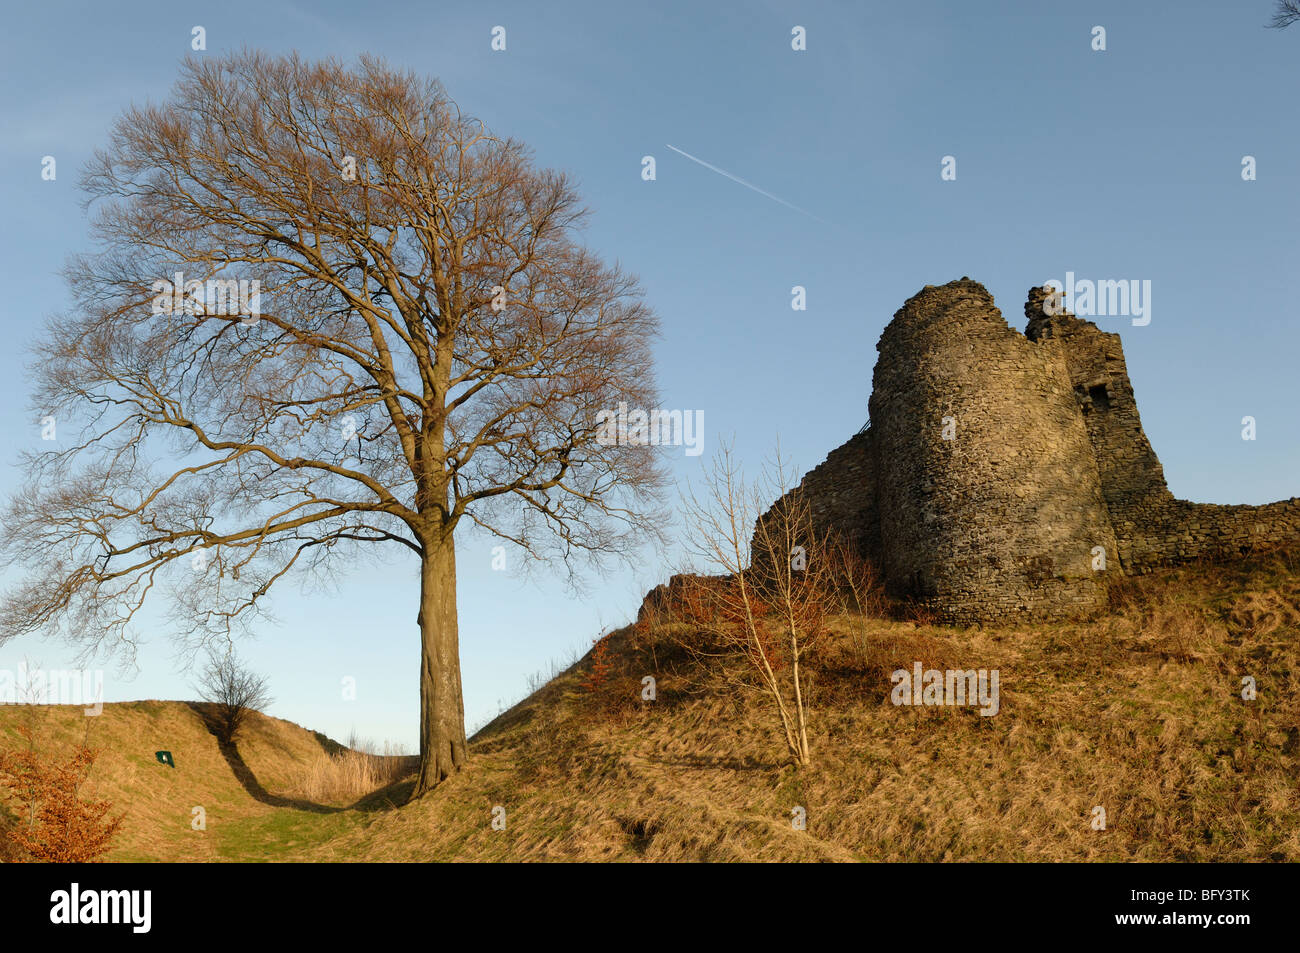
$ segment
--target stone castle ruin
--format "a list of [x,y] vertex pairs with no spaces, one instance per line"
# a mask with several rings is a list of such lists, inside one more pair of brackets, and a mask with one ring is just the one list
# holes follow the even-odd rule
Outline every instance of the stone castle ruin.
[[805,495],[816,529],[837,531],[878,567],[891,594],[917,599],[950,623],[1086,616],[1105,607],[1107,574],[1132,574],[1193,559],[1241,554],[1300,540],[1300,497],[1263,506],[1199,504],[1175,499],[1167,487],[1161,465],[1144,433],[1119,337],[1069,313],[1049,315],[1042,305],[1049,292],[1032,288],[1024,310],[1029,323],[1023,335],[1009,327],[986,288],[965,277],[942,286],[927,286],[905,303],[879,338],[867,427],[834,451],[790,493]]

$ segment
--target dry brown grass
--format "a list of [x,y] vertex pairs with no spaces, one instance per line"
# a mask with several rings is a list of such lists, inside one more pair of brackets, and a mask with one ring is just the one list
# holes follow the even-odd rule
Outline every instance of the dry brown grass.
[[321,750],[305,763],[299,765],[299,775],[287,785],[289,792],[315,802],[331,805],[354,803],[371,794],[398,781],[416,769],[419,759],[409,755],[399,746],[386,742],[380,747],[368,740],[359,740],[353,734],[344,748],[330,752]]
[[[130,861],[165,860],[198,861],[265,857],[290,846],[259,836],[265,824],[282,824],[296,817],[316,825],[337,820],[324,807],[286,796],[300,766],[339,745],[287,721],[252,713],[230,758],[222,750],[199,711],[186,702],[152,701],[105,704],[101,716],[86,718],[80,706],[0,706],[0,747],[14,747],[22,743],[17,728],[35,716],[40,722],[43,747],[51,751],[65,750],[85,739],[101,751],[88,775],[87,797],[110,800],[126,815],[107,860]],[[172,752],[175,768],[160,764],[154,755],[158,749]],[[196,831],[194,808],[203,808],[207,829]]]
[[[196,715],[174,702],[106,707],[92,782],[129,812],[114,859],[483,860],[1300,861],[1300,590],[1294,564],[1281,556],[1236,564],[1197,566],[1118,582],[1112,613],[1088,623],[961,629],[848,615],[836,618],[808,662],[813,766],[798,770],[787,764],[762,699],[736,689],[744,664],[684,650],[690,627],[629,627],[609,635],[610,668],[598,709],[584,685],[588,657],[494,720],[471,742],[471,765],[424,800],[402,805],[409,778],[368,799],[336,787],[342,811],[320,796],[270,805],[249,797],[231,775]],[[935,668],[999,668],[1002,710],[988,719],[971,708],[894,707],[889,700],[889,672],[916,662]],[[291,793],[325,748],[298,727],[259,717],[241,753],[268,790]],[[197,802],[209,806],[209,835],[190,833],[188,809]],[[177,753],[176,773],[149,761],[165,738]],[[658,699],[640,700],[640,678],[656,676]],[[1106,808],[1107,830],[1091,829],[1092,807]],[[1256,679],[1258,699],[1242,700],[1241,679]],[[796,805],[807,809],[807,831],[790,825]],[[495,805],[508,812],[505,831],[490,826]],[[0,743],[5,738],[6,710],[0,708]]]
[[[460,778],[458,810],[495,800],[512,805],[510,831],[490,833],[477,806],[463,820],[463,844],[449,832],[430,848],[435,856],[534,859],[758,860],[838,858],[893,860],[1300,860],[1300,710],[1300,593],[1292,561],[1283,555],[1227,567],[1210,564],[1120,582],[1114,613],[1085,624],[963,629],[844,615],[810,658],[815,763],[799,771],[772,755],[774,739],[758,700],[736,690],[725,658],[698,665],[678,649],[690,626],[639,627],[616,634],[623,674],[657,673],[660,697],[652,706],[624,698],[621,723],[605,729],[585,716],[565,678],[520,705],[477,739],[476,749],[492,751],[480,779]],[[934,668],[998,668],[1002,675],[1001,712],[988,719],[969,709],[897,708],[888,703],[888,673],[915,661]],[[378,826],[412,822],[432,804],[381,818]],[[808,831],[792,831],[789,813],[796,804],[808,809]],[[1241,699],[1241,678],[1255,677],[1261,693],[1253,703]],[[1107,830],[1091,829],[1092,807],[1106,807]],[[384,857],[408,860],[412,854],[385,840]],[[365,836],[372,845],[385,836],[374,829]]]

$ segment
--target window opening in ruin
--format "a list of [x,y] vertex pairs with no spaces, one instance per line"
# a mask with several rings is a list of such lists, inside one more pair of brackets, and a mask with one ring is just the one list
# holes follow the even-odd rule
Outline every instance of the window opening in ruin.
[[1105,385],[1096,385],[1089,388],[1089,396],[1095,409],[1104,411],[1109,409],[1109,399]]

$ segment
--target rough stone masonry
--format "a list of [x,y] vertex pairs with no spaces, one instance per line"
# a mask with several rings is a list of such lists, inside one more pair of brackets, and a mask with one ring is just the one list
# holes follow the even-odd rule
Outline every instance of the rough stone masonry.
[[836,530],[879,567],[890,593],[916,599],[950,623],[1087,616],[1105,607],[1107,573],[1132,574],[1205,556],[1233,556],[1300,540],[1300,497],[1261,506],[1197,504],[1172,498],[1156,456],[1143,431],[1119,337],[1069,313],[1047,315],[1042,305],[1049,291],[1033,288],[1024,309],[1029,322],[1024,335],[1009,327],[987,289],[965,277],[942,286],[927,286],[905,303],[881,335],[869,406],[870,424],[807,474],[792,494],[805,494],[817,531]]

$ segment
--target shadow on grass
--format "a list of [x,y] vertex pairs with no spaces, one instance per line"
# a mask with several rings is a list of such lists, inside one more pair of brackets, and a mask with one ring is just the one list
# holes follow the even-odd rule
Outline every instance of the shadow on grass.
[[743,771],[768,771],[779,770],[785,762],[766,761],[753,758],[722,757],[693,754],[667,755],[647,754],[640,757],[646,762],[678,767]]
[[276,807],[286,807],[316,813],[328,814],[341,812],[347,808],[324,805],[309,801],[275,795],[266,790],[243,759],[234,742],[225,742],[221,738],[213,706],[198,702],[188,702],[189,707],[200,717],[208,731],[217,741],[220,752],[238,781],[248,794],[259,802]]
[[411,802],[415,786],[415,777],[413,776],[390,784],[366,795],[351,805],[348,809],[368,812],[377,812],[397,809]]
[[[320,814],[333,814],[353,810],[368,812],[377,812],[395,809],[409,803],[415,784],[413,765],[411,777],[392,783],[365,795],[352,804],[344,806],[322,804],[299,798],[292,798],[273,794],[267,791],[241,756],[234,742],[228,743],[221,741],[214,705],[200,702],[187,702],[188,706],[199,716],[208,731],[218,743],[219,750],[236,778],[248,794],[260,803]],[[348,749],[344,746],[313,730],[312,735],[326,753],[332,757]]]
[[[276,807],[284,807],[319,814],[333,814],[347,811],[380,812],[397,809],[411,802],[415,786],[418,758],[398,755],[407,761],[407,776],[368,793],[347,806],[327,805],[307,800],[276,795],[266,790],[239,753],[236,742],[222,742],[215,707],[209,703],[191,701],[185,704],[198,715],[205,727],[218,743],[219,750],[235,777],[250,796],[261,803]],[[327,754],[334,756],[349,749],[318,732],[311,731],[313,736]]]
[[346,747],[340,743],[317,731],[310,730],[310,733],[313,737],[321,746],[324,751],[331,756],[339,754],[346,750]]

